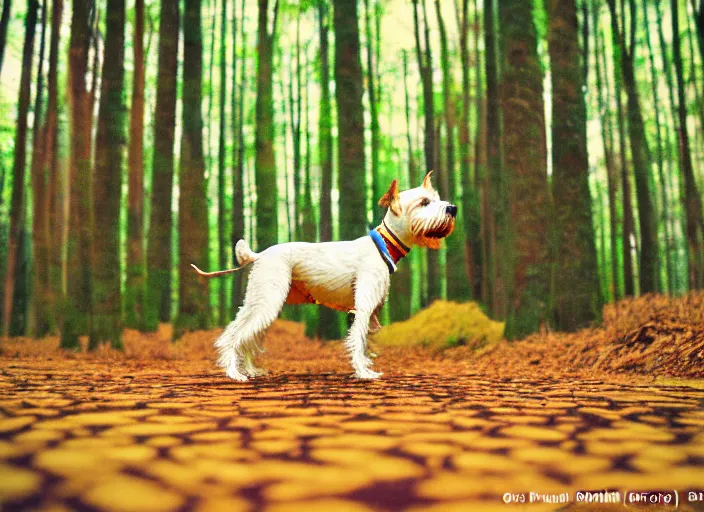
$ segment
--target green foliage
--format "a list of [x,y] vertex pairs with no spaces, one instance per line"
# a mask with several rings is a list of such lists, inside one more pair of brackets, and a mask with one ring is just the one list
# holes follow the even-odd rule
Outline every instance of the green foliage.
[[384,327],[374,337],[375,342],[382,346],[413,346],[418,345],[439,350],[465,345],[475,350],[491,344],[496,343],[502,339],[504,324],[490,319],[484,314],[478,304],[474,302],[461,303],[438,300],[409,319],[405,321],[393,323]]
[[463,337],[452,334],[445,342],[444,345],[447,348],[455,348],[461,346],[465,346],[468,340]]

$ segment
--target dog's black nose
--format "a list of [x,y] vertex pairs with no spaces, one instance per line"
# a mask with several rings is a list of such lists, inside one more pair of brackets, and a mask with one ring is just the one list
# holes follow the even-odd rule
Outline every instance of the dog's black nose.
[[446,208],[446,213],[447,213],[453,217],[456,217],[458,209],[456,205],[448,205]]

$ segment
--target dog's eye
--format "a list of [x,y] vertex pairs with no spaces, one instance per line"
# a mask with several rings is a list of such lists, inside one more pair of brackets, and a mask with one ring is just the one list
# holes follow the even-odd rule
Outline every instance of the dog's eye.
[[430,200],[427,198],[423,198],[420,204],[420,205],[424,207],[430,204]]

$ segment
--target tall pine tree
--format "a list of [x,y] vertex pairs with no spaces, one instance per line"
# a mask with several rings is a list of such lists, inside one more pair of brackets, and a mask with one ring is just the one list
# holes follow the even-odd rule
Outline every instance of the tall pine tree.
[[15,287],[15,283],[20,255],[20,235],[23,227],[25,204],[25,177],[26,155],[28,123],[28,113],[30,105],[32,66],[36,25],[39,5],[37,0],[29,0],[25,22],[25,35],[24,39],[18,103],[17,126],[15,134],[15,146],[13,166],[13,184],[10,211],[10,224],[6,270],[5,274],[3,311],[2,322],[4,336],[8,336],[13,309]]
[[79,349],[78,336],[89,332],[92,312],[91,255],[93,221],[92,216],[91,123],[91,102],[87,88],[86,77],[91,30],[89,19],[91,5],[90,0],[73,0],[73,7],[69,48],[69,96],[71,112],[71,128],[70,132],[71,148],[69,181],[70,187],[67,251],[67,272],[69,276],[66,296],[62,311],[61,347],[69,349]]
[[599,315],[601,306],[588,176],[589,170],[587,147],[585,89],[585,75],[581,70],[576,0],[548,0],[549,25],[548,34],[552,81],[553,118],[552,123],[552,151],[553,163],[552,194],[555,206],[553,227],[556,239],[556,265],[555,310],[557,327],[566,330],[572,330],[589,325]]
[[269,14],[269,0],[259,0],[258,22],[257,63],[257,92],[255,108],[256,114],[255,143],[255,160],[257,200],[256,205],[257,235],[257,250],[263,250],[278,242],[278,198],[277,175],[274,147],[274,137],[275,133],[274,120],[273,79],[273,58],[279,1],[275,0],[271,20]]
[[190,266],[194,264],[202,268],[209,268],[208,234],[209,230],[206,194],[205,165],[203,149],[202,90],[202,72],[203,50],[201,26],[201,0],[186,0],[183,25],[184,43],[183,74],[183,129],[181,142],[179,212],[178,218],[179,234],[179,308],[174,327],[174,338],[178,337],[186,331],[207,328],[209,324],[210,307],[207,281],[201,281]]
[[122,305],[120,265],[120,194],[115,191],[120,190],[122,179],[122,158],[125,140],[124,87],[125,0],[108,0],[106,12],[106,33],[95,154],[94,189],[94,219],[95,225],[93,253],[94,257],[93,284],[94,299],[93,308],[93,320],[90,332],[89,349],[95,349],[103,342],[110,342],[113,347],[122,349],[121,334],[121,309]]
[[134,33],[133,45],[134,67],[132,90],[132,103],[130,115],[130,135],[128,157],[128,180],[129,186],[127,223],[128,227],[127,240],[127,259],[125,291],[125,322],[128,327],[140,329],[144,327],[144,316],[146,280],[144,245],[144,146],[145,72],[144,37],[145,9],[144,0],[135,0]]
[[[330,19],[327,0],[321,0],[318,4],[317,16],[318,20],[320,63],[320,96],[318,130],[318,151],[321,173],[319,223],[319,237],[321,242],[332,241],[333,235],[332,201],[333,149],[332,124],[332,108],[330,92],[329,35],[329,29]],[[316,335],[323,339],[339,339],[341,335],[339,316],[337,312],[327,308],[320,309]]]
[[145,312],[145,327],[149,330],[156,330],[159,322],[168,322],[171,317],[171,302],[172,236],[173,217],[172,210],[177,87],[179,33],[180,17],[178,0],[161,0],[159,33],[158,68],[154,122],[154,145],[152,174],[150,227],[147,254],[147,297]]
[[357,1],[341,0],[334,0],[335,53],[335,92],[338,115],[338,167],[339,211],[340,239],[345,240],[353,240],[365,234],[367,229],[365,172],[364,131],[364,111],[362,103],[363,81],[360,57],[360,46],[357,5]]
[[548,228],[551,212],[547,180],[547,156],[543,94],[543,72],[538,58],[536,29],[533,23],[533,2],[529,0],[501,0],[499,10],[499,24],[502,38],[503,60],[500,90],[505,142],[505,174],[508,205],[508,224],[507,243],[500,247],[495,256],[508,259],[508,268],[504,278],[507,285],[508,307],[505,334],[508,338],[519,338],[536,331],[549,319],[550,283],[548,244]]
[[615,0],[607,0],[611,16],[612,33],[617,43],[614,49],[619,52],[618,59],[621,69],[617,72],[621,73],[627,96],[627,113],[629,137],[632,161],[635,178],[636,194],[638,205],[638,216],[640,229],[639,279],[641,293],[657,292],[659,288],[657,229],[650,185],[651,179],[650,153],[646,139],[640,99],[635,76],[635,22],[636,16],[634,0],[628,0],[630,24],[630,30],[627,38],[625,24],[619,26]]

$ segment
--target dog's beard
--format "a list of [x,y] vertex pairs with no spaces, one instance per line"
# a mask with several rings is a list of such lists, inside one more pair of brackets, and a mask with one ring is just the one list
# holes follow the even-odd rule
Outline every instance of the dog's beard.
[[439,249],[443,239],[450,235],[454,231],[455,223],[455,218],[449,215],[444,215],[440,218],[420,219],[412,224],[412,231],[418,245],[432,249]]

